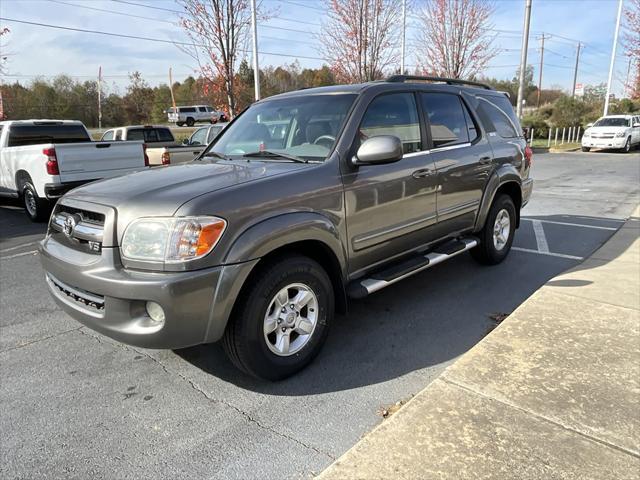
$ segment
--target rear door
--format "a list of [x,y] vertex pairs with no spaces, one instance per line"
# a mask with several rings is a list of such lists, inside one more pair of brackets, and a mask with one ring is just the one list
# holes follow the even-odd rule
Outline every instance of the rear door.
[[431,145],[431,158],[437,171],[437,202],[438,230],[439,236],[447,235],[473,227],[483,192],[484,186],[488,179],[492,166],[493,153],[487,139],[483,137],[477,121],[473,116],[468,106],[461,96],[454,92],[433,91],[420,93],[420,99],[429,130]]

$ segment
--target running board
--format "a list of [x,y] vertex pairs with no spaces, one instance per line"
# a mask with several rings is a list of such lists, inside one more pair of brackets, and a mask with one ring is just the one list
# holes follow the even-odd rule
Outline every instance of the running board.
[[352,282],[347,289],[348,297],[356,299],[363,298],[370,294],[375,292],[406,278],[445,261],[473,248],[479,244],[477,239],[469,237],[449,242],[437,247],[431,252],[406,259],[398,263],[377,272],[372,273],[369,277]]

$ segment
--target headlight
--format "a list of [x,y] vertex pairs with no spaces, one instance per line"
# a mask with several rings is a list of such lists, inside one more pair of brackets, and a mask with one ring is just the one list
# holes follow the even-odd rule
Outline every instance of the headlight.
[[625,136],[626,134],[626,132],[622,131],[624,132],[618,132],[616,135],[617,138],[620,138]]
[[124,235],[121,248],[122,254],[126,259],[148,261],[158,261],[170,263],[177,263],[200,258],[210,253],[221,237],[226,227],[226,220],[211,216],[199,216],[197,217],[157,217],[141,218],[129,224]]
[[590,131],[588,130],[586,130],[583,135],[583,137],[590,137]]

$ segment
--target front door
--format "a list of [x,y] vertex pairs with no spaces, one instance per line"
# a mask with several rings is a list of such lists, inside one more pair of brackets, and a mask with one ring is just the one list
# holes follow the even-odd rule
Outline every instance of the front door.
[[386,261],[429,241],[429,227],[436,222],[436,177],[431,156],[426,151],[426,142],[422,136],[415,92],[381,94],[372,100],[362,118],[358,132],[360,142],[377,135],[394,135],[400,138],[403,144],[404,156],[399,162],[383,165],[363,165],[343,176],[347,219],[348,244],[351,271],[355,277],[366,267]]

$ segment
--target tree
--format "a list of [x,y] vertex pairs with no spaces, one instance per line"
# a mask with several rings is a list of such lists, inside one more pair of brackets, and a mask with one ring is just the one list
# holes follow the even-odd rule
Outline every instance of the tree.
[[583,116],[588,110],[588,106],[581,100],[567,96],[561,96],[555,103],[553,113],[550,119],[551,124],[559,128],[573,126],[580,124]]
[[625,32],[624,39],[626,54],[629,56],[634,67],[634,74],[628,85],[626,85],[630,92],[631,99],[640,99],[640,0],[629,0],[625,12]]
[[126,90],[126,94],[123,99],[125,112],[129,123],[134,124],[144,123],[150,119],[154,98],[153,91],[142,77],[140,72],[136,71],[129,75],[130,83]]
[[483,71],[491,59],[497,55],[499,50],[493,46],[495,36],[490,33],[492,26],[490,19],[494,10],[493,5],[487,0],[426,0],[421,10],[416,44],[417,62],[422,73],[455,78],[474,78]]
[[399,14],[398,3],[392,0],[326,0],[328,14],[318,38],[322,43],[321,50],[338,82],[343,83],[356,83],[369,81],[381,78],[392,63],[397,62],[395,57],[398,38]]
[[177,0],[184,9],[184,13],[180,19],[181,26],[194,45],[180,48],[197,61],[201,75],[207,80],[207,90],[220,91],[226,96],[228,113],[232,116],[237,112],[237,89],[235,83],[235,69],[237,61],[245,46],[251,19],[248,0]]

